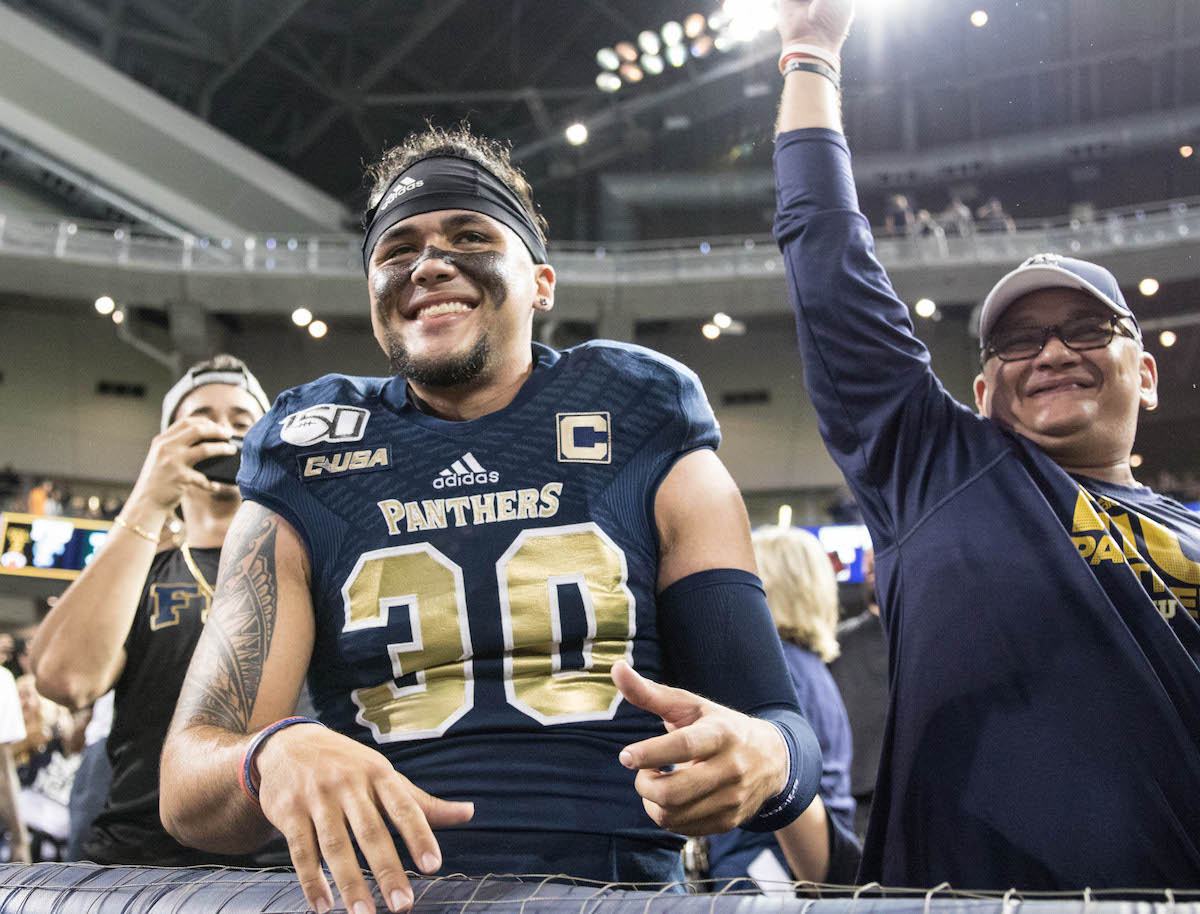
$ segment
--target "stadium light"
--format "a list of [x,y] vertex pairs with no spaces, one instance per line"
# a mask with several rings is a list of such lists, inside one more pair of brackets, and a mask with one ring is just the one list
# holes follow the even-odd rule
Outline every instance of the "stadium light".
[[636,47],[630,41],[622,41],[615,45],[615,51],[619,56],[623,60],[630,63],[637,60],[639,53]]
[[95,308],[98,313],[102,315],[109,315],[115,310],[115,301],[109,296],[102,296],[95,300]]
[[970,17],[971,24],[977,28],[982,28],[988,23],[989,19],[987,12],[983,10],[975,10]]
[[702,333],[708,340],[715,340],[720,336],[721,332],[720,328],[715,323],[705,323],[702,328]]
[[611,48],[605,47],[597,51],[596,56],[597,64],[605,70],[611,71],[615,71],[620,65],[621,60],[616,51]]
[[914,310],[917,315],[923,318],[929,318],[933,316],[937,309],[935,302],[927,298],[922,298],[915,303]]
[[638,35],[637,44],[645,54],[657,55],[661,49],[662,44],[657,32],[650,30],[644,30]]
[[684,28],[678,21],[669,21],[661,27],[660,33],[664,43],[669,47],[677,46],[682,44],[685,34]]
[[1175,344],[1177,340],[1177,336],[1175,332],[1170,330],[1163,330],[1159,336],[1159,341],[1162,346],[1169,348]]
[[119,324],[123,323],[125,319],[125,314],[123,310],[114,310],[110,316],[114,323]]
[[722,329],[727,329],[733,322],[732,318],[724,312],[718,312],[713,316],[712,323]]
[[615,73],[605,71],[598,74],[596,78],[596,84],[599,89],[606,92],[614,92],[619,90],[621,86],[621,78]]
[[662,57],[657,54],[644,54],[640,60],[641,65],[645,72],[651,75],[659,75],[665,70],[665,63]]
[[579,146],[587,142],[588,138],[588,129],[586,125],[581,122],[575,122],[566,127],[564,132],[567,142],[573,146]]
[[1194,151],[1193,147],[1190,145],[1182,145],[1179,149],[1179,153],[1183,158],[1187,158],[1191,157]]
[[311,311],[304,307],[299,307],[292,312],[291,319],[298,327],[304,327],[310,324],[313,319],[313,315]]
[[684,25],[684,32],[687,38],[694,39],[700,36],[704,31],[707,25],[706,17],[700,13],[694,13],[685,18]]
[[327,324],[320,320],[313,320],[308,326],[308,330],[311,336],[318,339],[324,337],[328,330]]
[[778,526],[785,529],[790,528],[792,523],[793,514],[793,510],[790,504],[782,504],[779,509],[778,516]]
[[1130,455],[1129,463],[1131,468],[1139,468],[1143,463],[1143,456],[1137,453],[1134,453]]
[[1138,285],[1139,292],[1144,296],[1149,297],[1157,293],[1160,287],[1159,283],[1154,277],[1148,277],[1141,280]]
[[642,70],[634,64],[630,63],[626,63],[621,66],[620,71],[620,76],[630,83],[636,83],[641,81],[644,75]]

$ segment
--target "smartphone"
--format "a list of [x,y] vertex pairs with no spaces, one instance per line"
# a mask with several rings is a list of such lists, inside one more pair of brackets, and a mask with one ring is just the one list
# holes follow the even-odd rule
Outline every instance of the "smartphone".
[[238,449],[234,454],[217,456],[204,459],[195,464],[195,468],[210,480],[234,485],[240,465],[243,437],[232,437],[229,442]]

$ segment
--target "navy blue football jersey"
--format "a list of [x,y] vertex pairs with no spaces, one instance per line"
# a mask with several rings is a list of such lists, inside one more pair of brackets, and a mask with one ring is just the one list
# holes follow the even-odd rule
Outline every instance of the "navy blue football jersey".
[[622,657],[650,679],[662,679],[663,662],[656,634],[655,589],[659,554],[652,506],[658,485],[680,455],[719,443],[718,426],[697,377],[682,365],[641,347],[596,341],[561,353],[535,344],[533,373],[507,408],[472,421],[450,422],[420,412],[407,397],[405,380],[329,376],[283,393],[247,438],[239,481],[243,495],[282,515],[304,538],[311,560],[316,632],[308,683],[321,722],[385,754],[415,785],[446,799],[475,801],[473,829],[574,831],[637,837],[661,837],[633,788],[634,775],[617,762],[623,745],[664,732],[660,719],[623,701],[610,679],[611,666]]

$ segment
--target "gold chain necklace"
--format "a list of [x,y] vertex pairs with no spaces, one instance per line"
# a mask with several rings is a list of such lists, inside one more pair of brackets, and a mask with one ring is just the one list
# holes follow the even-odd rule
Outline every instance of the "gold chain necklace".
[[214,589],[208,582],[196,564],[191,554],[186,541],[180,544],[180,550],[187,566],[195,579],[201,590],[211,603],[214,596]]

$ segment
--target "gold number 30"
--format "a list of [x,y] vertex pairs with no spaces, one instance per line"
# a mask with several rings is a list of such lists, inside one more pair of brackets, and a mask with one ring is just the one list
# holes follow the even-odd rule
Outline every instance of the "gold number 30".
[[[522,531],[495,565],[505,645],[503,669],[506,700],[518,710],[545,725],[612,718],[621,699],[608,674],[617,659],[631,659],[631,640],[635,632],[635,600],[627,584],[628,570],[624,552],[594,522]],[[474,684],[471,646],[462,568],[427,542],[370,551],[361,555],[342,588],[346,632],[388,627],[391,612],[407,613],[411,639],[387,644],[394,679],[380,685],[352,690],[358,722],[369,729],[380,743],[438,737],[474,707]],[[561,669],[562,622],[558,588],[577,586],[587,616],[582,669]],[[415,684],[400,687],[395,680],[415,673]]]

